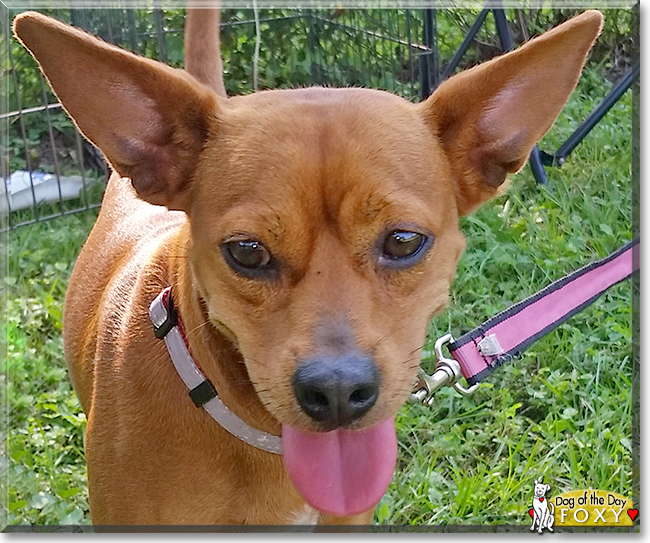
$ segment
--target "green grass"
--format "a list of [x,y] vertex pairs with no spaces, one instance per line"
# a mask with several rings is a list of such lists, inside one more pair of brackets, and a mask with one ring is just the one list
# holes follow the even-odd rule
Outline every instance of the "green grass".
[[7,246],[8,274],[3,278],[5,293],[6,314],[4,336],[7,342],[7,364],[6,389],[8,408],[8,443],[7,447],[8,477],[6,523],[65,524],[87,522],[87,493],[83,452],[83,432],[85,417],[71,388],[65,367],[61,334],[63,301],[67,283],[74,261],[95,219],[95,212],[86,212],[19,229],[10,234]]
[[[474,396],[466,399],[447,389],[437,392],[433,407],[409,404],[396,416],[400,447],[398,467],[391,486],[378,507],[375,521],[382,524],[529,524],[528,510],[534,478],[551,483],[553,493],[592,487],[632,496],[631,426],[631,287],[629,281],[613,288],[597,302],[529,349],[521,359],[496,371]],[[449,331],[458,336],[503,309],[589,261],[605,256],[631,238],[631,98],[629,92],[577,149],[563,168],[548,169],[552,189],[536,187],[528,168],[515,176],[508,192],[461,222],[468,244],[455,280],[449,309],[430,325],[431,341]],[[6,313],[7,366],[6,381],[8,434],[7,454],[0,459],[7,476],[5,523],[89,523],[82,436],[85,420],[67,379],[61,341],[61,313],[66,284],[75,258],[96,216],[92,211],[21,228],[7,236],[7,275],[3,279]],[[597,75],[588,73],[560,119],[541,147],[553,151],[608,90]],[[427,348],[423,364],[433,370],[432,347]]]

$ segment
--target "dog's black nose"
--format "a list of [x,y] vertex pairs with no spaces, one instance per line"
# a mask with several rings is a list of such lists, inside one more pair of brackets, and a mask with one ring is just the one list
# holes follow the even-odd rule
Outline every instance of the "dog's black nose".
[[379,389],[379,373],[371,357],[356,353],[340,356],[323,356],[310,359],[300,365],[294,375],[293,386],[298,401],[305,413],[315,420],[324,424],[327,430],[348,425],[368,412],[377,400]]

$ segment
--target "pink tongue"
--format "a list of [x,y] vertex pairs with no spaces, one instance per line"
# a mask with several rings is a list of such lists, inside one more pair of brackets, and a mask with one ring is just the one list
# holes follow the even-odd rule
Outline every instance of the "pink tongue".
[[323,512],[338,516],[354,515],[368,510],[378,503],[386,491],[395,468],[397,452],[397,443],[393,418],[369,428],[360,430],[340,429],[328,432],[308,432],[286,425],[282,429],[283,456],[286,468],[296,487],[309,504]]

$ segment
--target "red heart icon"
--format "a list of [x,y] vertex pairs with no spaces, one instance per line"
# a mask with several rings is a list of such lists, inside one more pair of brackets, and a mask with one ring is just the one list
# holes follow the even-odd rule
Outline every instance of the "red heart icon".
[[638,513],[638,509],[628,509],[627,512],[632,521],[633,520],[637,517]]
[[541,503],[542,501],[543,503],[544,499],[543,496],[542,498],[539,498]]
[[528,510],[530,511],[528,511],[532,519],[534,516],[534,511],[531,507],[531,509]]

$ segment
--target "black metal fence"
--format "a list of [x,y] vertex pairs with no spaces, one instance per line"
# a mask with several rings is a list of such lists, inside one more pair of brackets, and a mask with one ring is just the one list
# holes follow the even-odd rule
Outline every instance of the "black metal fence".
[[[414,101],[427,96],[440,82],[459,68],[485,59],[509,47],[510,32],[519,43],[538,29],[528,29],[512,10],[363,9],[286,9],[270,10],[224,9],[222,15],[222,47],[226,88],[230,95],[247,93],[257,89],[314,85],[359,86],[388,90]],[[30,55],[10,35],[10,22],[18,12],[9,10],[4,24],[7,52],[3,73],[4,84],[0,94],[5,111],[0,114],[0,176],[0,231],[99,206],[107,171],[101,154],[78,133],[58,103]],[[125,0],[121,9],[52,9],[45,12],[134,52],[179,67],[183,65],[183,35],[185,10],[176,9],[132,9]],[[442,32],[445,40],[437,39]]]

